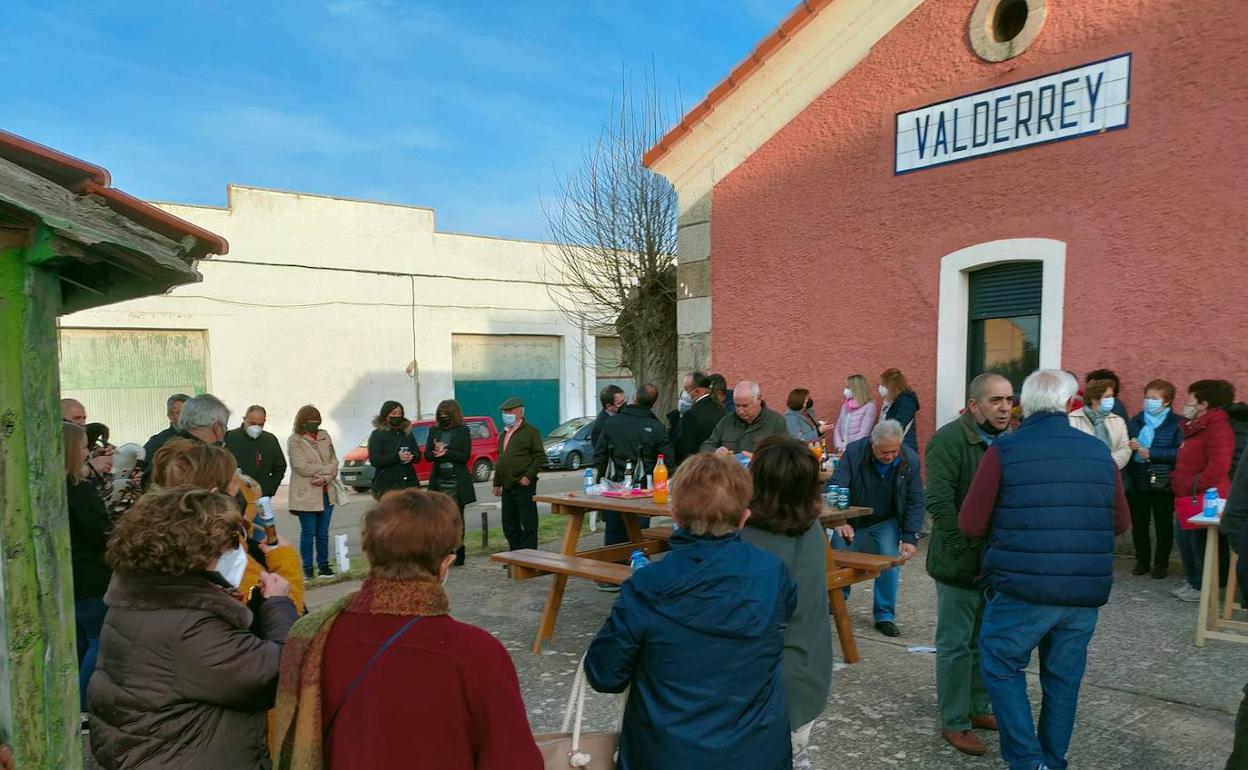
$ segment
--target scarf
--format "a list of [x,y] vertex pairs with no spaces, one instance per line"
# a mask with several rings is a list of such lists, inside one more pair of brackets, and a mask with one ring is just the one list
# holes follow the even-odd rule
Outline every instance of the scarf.
[[279,770],[323,770],[325,763],[322,718],[322,677],[324,648],[334,623],[343,611],[363,614],[409,616],[443,616],[449,614],[446,594],[439,583],[427,581],[395,581],[370,576],[366,578],[358,592],[348,595],[301,618],[290,630],[283,649],[275,710],[275,720],[270,739],[275,768]]
[[1110,446],[1110,441],[1106,419],[1110,413],[1102,413],[1091,406],[1085,406],[1084,411],[1091,421],[1094,429],[1095,436],[1108,446]]
[[[1146,410],[1143,414],[1143,424],[1137,437],[1138,442],[1142,448],[1151,448],[1155,435],[1156,429],[1162,425],[1168,417],[1171,411],[1170,408],[1164,408],[1156,415],[1149,414]],[[1135,460],[1138,462],[1146,462],[1136,454]]]

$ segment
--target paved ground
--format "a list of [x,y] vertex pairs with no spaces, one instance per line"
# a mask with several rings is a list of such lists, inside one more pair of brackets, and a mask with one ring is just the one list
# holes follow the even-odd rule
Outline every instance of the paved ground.
[[[331,520],[330,535],[347,534],[349,551],[352,555],[360,555],[360,519],[373,501],[369,494],[349,491],[347,503],[336,507]],[[501,527],[501,508],[497,497],[492,494],[491,483],[474,485],[478,502],[469,506],[465,512],[467,535],[471,542],[479,542],[482,512],[486,515],[489,528]],[[538,494],[550,494],[581,489],[583,485],[583,476],[581,472],[560,471],[545,471],[540,476],[538,483]],[[284,514],[288,512],[287,501],[288,487],[283,485],[273,497],[274,506],[279,534],[297,545],[300,531],[298,520]],[[549,505],[539,505],[539,517],[549,514]]]
[[[1214,641],[1201,650],[1193,645],[1196,608],[1168,597],[1177,581],[1130,577],[1130,561],[1122,561],[1111,603],[1102,610],[1081,695],[1080,714],[1069,759],[1071,768],[1105,770],[1221,770],[1229,751],[1235,714],[1248,673],[1248,646]],[[815,768],[866,770],[901,768],[982,769],[1003,767],[993,734],[980,734],[991,748],[988,758],[974,759],[955,752],[939,737],[935,701],[933,654],[907,652],[908,646],[933,644],[935,589],[923,570],[922,555],[904,569],[898,621],[902,638],[887,640],[870,629],[870,588],[857,587],[850,603],[864,660],[850,667],[838,664],[828,705],[812,733]],[[550,578],[511,583],[496,564],[480,558],[453,572],[448,584],[454,616],[492,631],[513,655],[535,731],[557,730],[577,660],[609,612],[614,595],[597,592],[586,581],[570,580],[554,642],[539,656],[530,650]],[[617,723],[622,705],[615,696],[590,694],[587,718],[590,729],[610,729]],[[354,589],[354,583],[311,590],[308,600],[314,605]],[[1034,664],[1029,671],[1036,704],[1038,699]]]

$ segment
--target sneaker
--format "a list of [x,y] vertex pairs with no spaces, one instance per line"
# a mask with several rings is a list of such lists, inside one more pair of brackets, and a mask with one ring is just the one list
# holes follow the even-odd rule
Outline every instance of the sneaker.
[[89,726],[89,718],[87,713],[83,712],[81,715],[80,728],[80,735],[89,735],[90,731]]
[[327,564],[318,567],[318,571],[317,578],[330,578],[335,577],[336,574],[332,567]]
[[610,593],[617,593],[621,590],[617,584],[602,582],[595,583],[595,588],[600,591]]
[[303,572],[305,582],[308,582],[314,580],[315,574],[313,570],[309,569],[305,569]]
[[1181,595],[1188,587],[1186,583],[1182,583],[1171,591],[1171,596],[1172,596],[1178,599]]
[[1151,575],[1152,579],[1163,579],[1167,577],[1169,572],[1169,569],[1168,565],[1157,565],[1152,568]]
[[1201,598],[1201,590],[1185,585],[1182,590],[1182,591],[1176,594],[1176,598],[1184,602],[1198,602]]
[[1149,573],[1150,567],[1146,564],[1141,564],[1137,563],[1134,567],[1132,571],[1132,575],[1137,576],[1141,576]]

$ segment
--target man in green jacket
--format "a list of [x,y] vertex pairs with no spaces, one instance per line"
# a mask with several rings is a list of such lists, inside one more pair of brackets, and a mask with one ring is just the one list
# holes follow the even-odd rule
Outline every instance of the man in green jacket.
[[501,514],[503,531],[511,550],[537,548],[538,513],[534,498],[539,469],[546,458],[540,431],[524,419],[524,405],[521,399],[513,397],[503,402],[500,408],[505,429],[499,438],[498,460],[495,467],[493,493],[501,499]]
[[971,728],[995,730],[996,726],[982,678],[977,641],[985,604],[983,591],[977,582],[984,542],[962,535],[958,525],[959,509],[985,452],[992,442],[1009,427],[1013,393],[1011,381],[998,374],[983,373],[969,383],[967,407],[959,417],[938,430],[927,445],[925,461],[927,468],[926,505],[932,520],[931,539],[926,558],[926,570],[936,582],[937,597],[936,662],[937,697],[943,737],[960,752],[977,756],[985,754],[987,749]]
[[751,455],[756,445],[769,435],[788,435],[787,427],[783,416],[768,408],[762,400],[759,385],[750,381],[741,381],[733,390],[734,409],[721,419],[701,446],[701,452],[712,452]]

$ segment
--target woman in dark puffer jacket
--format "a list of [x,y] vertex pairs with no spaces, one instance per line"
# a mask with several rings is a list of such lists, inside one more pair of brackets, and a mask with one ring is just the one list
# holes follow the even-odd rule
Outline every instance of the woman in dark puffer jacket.
[[421,453],[411,432],[411,422],[406,419],[403,406],[399,402],[390,400],[384,402],[378,415],[373,421],[374,429],[368,440],[368,458],[375,471],[371,489],[372,496],[377,500],[387,491],[421,486],[413,465],[420,460]]
[[[1129,501],[1132,515],[1132,532],[1136,558],[1135,575],[1151,574],[1154,579],[1162,579],[1168,575],[1173,538],[1174,496],[1171,486],[1171,475],[1183,437],[1181,421],[1171,410],[1176,391],[1174,385],[1164,379],[1150,381],[1145,389],[1144,409],[1127,422],[1132,457],[1126,468]],[[1155,531],[1155,550],[1150,535],[1150,523]]]
[[269,768],[266,711],[274,704],[282,642],[297,616],[285,578],[263,573],[256,634],[252,634],[253,614],[235,593],[246,565],[241,517],[232,498],[220,493],[182,486],[146,494],[116,525],[105,555],[114,575],[104,600],[109,608],[102,631],[97,667],[88,687],[92,751],[98,764],[108,770],[140,768]]

